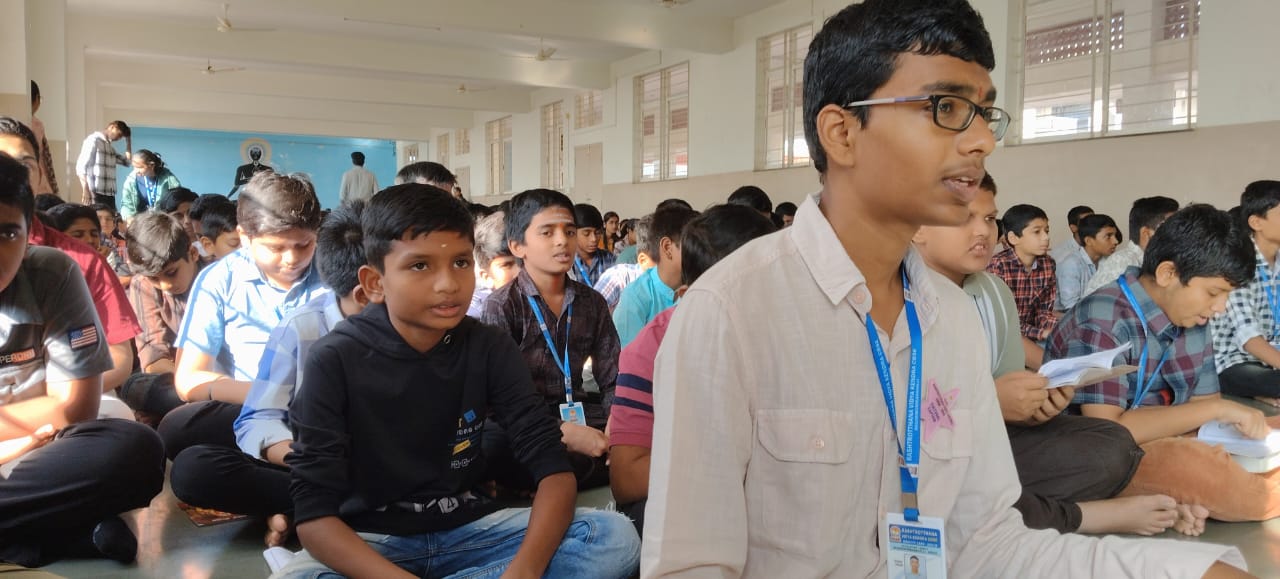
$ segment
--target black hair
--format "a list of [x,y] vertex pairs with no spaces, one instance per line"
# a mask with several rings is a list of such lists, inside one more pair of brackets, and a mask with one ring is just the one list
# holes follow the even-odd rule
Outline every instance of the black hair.
[[1249,238],[1229,213],[1205,204],[1192,204],[1177,212],[1162,224],[1150,241],[1145,251],[1141,271],[1141,275],[1154,275],[1161,262],[1171,262],[1177,270],[1181,283],[1186,284],[1196,277],[1211,278],[1222,277],[1234,287],[1240,287],[1252,280],[1255,272],[1255,250]]
[[160,171],[164,170],[167,167],[159,154],[147,149],[140,149],[132,154],[135,157],[139,157],[143,160],[144,164],[150,165],[154,165],[154,170],[158,175]]
[[495,213],[495,209],[487,205],[478,203],[464,203],[475,220],[479,220]]
[[1082,245],[1085,238],[1090,237],[1096,239],[1103,229],[1110,227],[1116,230],[1118,235],[1119,229],[1115,221],[1110,216],[1094,213],[1083,218],[1079,221],[1078,228],[1078,234]]
[[183,203],[193,203],[200,197],[191,190],[184,187],[176,187],[166,192],[160,199],[157,204],[157,209],[166,213],[170,213],[178,210]]
[[682,261],[682,285],[692,285],[700,276],[726,256],[753,239],[773,232],[777,230],[769,220],[753,209],[741,205],[725,204],[711,207],[687,223],[682,234],[683,238],[681,247]]
[[148,276],[158,275],[170,264],[190,257],[192,242],[184,226],[176,219],[164,212],[148,211],[137,215],[130,225],[126,234],[126,251],[130,267],[135,275]]
[[264,171],[255,174],[239,193],[237,204],[237,222],[245,234],[250,237],[279,234],[294,229],[316,231],[320,225],[321,209],[312,184],[308,178],[300,174],[282,174]]
[[440,186],[447,185],[451,187],[455,185],[457,180],[455,175],[442,165],[438,163],[426,161],[421,161],[404,166],[398,172],[395,179],[396,184],[416,183],[431,184]]
[[407,183],[393,186],[376,193],[364,209],[361,221],[364,234],[364,247],[367,263],[379,271],[384,271],[384,262],[393,242],[402,240],[407,236],[413,238],[439,231],[456,232],[474,243],[474,222],[466,207],[457,201],[450,192],[433,186],[414,183]]
[[202,194],[193,202],[189,210],[189,218],[196,221],[201,221],[207,208],[219,204],[231,204],[233,208],[236,205],[227,196],[220,194]]
[[478,220],[475,226],[474,232],[475,244],[473,253],[477,264],[481,269],[487,269],[495,259],[512,255],[505,239],[505,214],[501,212],[496,212]]
[[728,198],[728,203],[748,206],[762,213],[772,213],[773,207],[772,201],[764,190],[756,186],[748,185],[737,188]]
[[1280,181],[1268,180],[1259,180],[1251,183],[1246,187],[1240,198],[1241,218],[1247,226],[1246,231],[1251,231],[1252,227],[1248,225],[1248,219],[1254,216],[1263,217],[1273,208],[1280,204]]
[[598,230],[602,230],[604,226],[604,221],[599,211],[595,206],[588,204],[576,204],[573,211],[576,225],[579,229],[590,228]]
[[[944,55],[979,64],[989,71],[995,68],[993,48],[981,16],[964,0],[869,0],[846,7],[827,21],[809,45],[803,72],[804,88],[803,101],[805,138],[816,170],[821,174],[827,172],[827,158],[817,133],[817,116],[828,104],[843,107],[848,103],[867,99],[890,79],[896,70],[899,54],[910,53],[928,56]],[[851,111],[865,126],[869,117],[869,108],[858,108]]]
[[1128,224],[1130,239],[1136,243],[1140,240],[1141,229],[1145,227],[1155,231],[1165,217],[1179,210],[1179,203],[1172,198],[1161,196],[1152,196],[1135,200],[1129,213]]
[[1027,204],[1019,204],[1011,207],[1006,210],[1001,219],[1006,229],[1006,234],[1012,234],[1022,237],[1026,229],[1030,222],[1036,219],[1044,219],[1047,223],[1048,217],[1044,210],[1038,207]]
[[1069,226],[1079,226],[1080,220],[1085,216],[1096,212],[1089,206],[1080,205],[1072,208],[1068,211],[1067,220]]
[[604,213],[603,217],[603,221],[606,222],[612,217],[613,218],[619,219],[619,223],[621,220],[619,214],[613,211],[609,211]]
[[689,209],[693,209],[692,205],[687,202],[686,200],[677,198],[669,198],[659,203],[655,210],[670,207],[681,207]]
[[562,208],[568,211],[571,215],[575,215],[575,209],[571,200],[561,192],[540,188],[528,190],[514,196],[511,200],[509,209],[506,213],[506,239],[508,243],[513,241],[521,244],[525,244],[525,233],[535,216],[546,209],[555,208]]
[[14,118],[5,116],[0,116],[0,135],[7,135],[18,136],[24,139],[31,147],[34,155],[39,149],[37,139],[33,131],[24,123]]
[[121,136],[126,137],[131,137],[131,129],[128,124],[124,121],[120,120],[115,120],[108,124],[108,127],[114,127],[120,132]]
[[998,189],[996,184],[990,173],[986,173],[979,185],[979,189],[991,192],[994,197],[998,194]]
[[775,213],[781,216],[789,216],[794,217],[798,209],[797,204],[790,202],[784,202],[778,204],[775,208]]
[[101,231],[101,222],[95,209],[89,206],[79,204],[63,203],[47,211],[46,214],[53,220],[55,228],[64,233],[73,226],[76,221],[82,219],[88,219]]
[[361,266],[366,264],[362,225],[362,216],[365,206],[364,200],[352,200],[344,203],[329,213],[318,229],[315,256],[315,263],[322,281],[340,298],[349,296],[359,283],[358,272]]
[[695,210],[673,207],[655,211],[652,217],[652,222],[646,245],[639,248],[646,251],[655,264],[661,262],[661,239],[670,238],[676,245],[680,245],[682,241],[682,232],[687,223],[699,215]]
[[365,162],[365,155],[361,152],[352,152],[351,157],[352,163],[357,166],[363,166]]
[[45,212],[59,205],[66,203],[59,195],[51,193],[43,193],[35,196],[34,205],[36,210],[40,212]]
[[27,166],[5,153],[0,152],[0,203],[21,210],[26,225],[29,227],[35,211],[34,200],[30,183]]
[[235,203],[228,201],[223,203],[209,204],[204,205],[202,218],[199,222],[200,226],[199,234],[216,242],[219,236],[225,233],[235,232],[238,224],[237,217],[237,208]]
[[40,88],[36,81],[32,80],[30,83],[30,88],[32,104],[34,105],[35,101],[41,98]]

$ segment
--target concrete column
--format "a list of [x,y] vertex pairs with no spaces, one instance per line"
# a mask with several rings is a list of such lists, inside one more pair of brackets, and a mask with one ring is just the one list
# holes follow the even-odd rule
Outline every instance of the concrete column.
[[75,181],[74,171],[69,168],[68,156],[73,160],[78,151],[68,151],[68,77],[66,31],[66,0],[25,0],[26,34],[26,74],[23,78],[33,80],[39,84],[43,103],[37,114],[43,123],[60,191],[65,199],[70,183]]
[[30,117],[30,102],[27,72],[27,0],[0,0],[0,115],[26,120]]

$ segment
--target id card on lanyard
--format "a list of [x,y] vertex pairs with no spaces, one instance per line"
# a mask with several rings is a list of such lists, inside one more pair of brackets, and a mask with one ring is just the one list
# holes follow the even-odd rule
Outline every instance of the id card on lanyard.
[[545,341],[562,376],[566,402],[559,405],[560,416],[563,422],[570,422],[586,426],[585,411],[582,404],[573,400],[572,382],[569,358],[569,346],[573,304],[569,303],[566,307],[565,338],[563,358],[559,355],[540,307],[535,299],[531,296],[526,297],[534,313]]
[[1117,280],[1121,290],[1140,321],[1140,326],[1143,332],[1142,351],[1139,361],[1139,369],[1136,378],[1137,389],[1129,410],[1138,408],[1154,383],[1173,348],[1172,344],[1163,349],[1161,357],[1149,376],[1147,374],[1147,366],[1149,359],[1149,343],[1156,339],[1147,321],[1147,317],[1131,288],[1125,275],[1123,275]]
[[914,571],[919,577],[946,578],[945,524],[942,518],[921,516],[918,499],[921,434],[922,376],[922,361],[923,339],[917,310],[910,296],[910,283],[904,267],[902,273],[905,301],[904,306],[910,334],[910,357],[905,420],[902,426],[903,441],[899,443],[897,435],[899,430],[892,373],[888,358],[880,340],[878,330],[870,314],[866,316],[866,327],[872,353],[899,456],[899,473],[904,513],[888,513],[884,522],[883,535],[888,537],[887,552],[887,570],[890,578],[908,576]]

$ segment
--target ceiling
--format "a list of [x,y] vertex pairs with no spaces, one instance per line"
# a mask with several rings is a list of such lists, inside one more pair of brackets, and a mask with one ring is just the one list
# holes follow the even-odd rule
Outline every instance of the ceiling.
[[[171,122],[185,113],[199,129],[222,120],[241,131],[253,124],[303,132],[379,138],[425,138],[431,128],[472,127],[476,111],[528,112],[531,92],[540,88],[603,89],[613,85],[610,63],[650,50],[673,49],[704,53],[724,53],[733,49],[733,20],[782,0],[692,0],[670,7],[653,0],[252,0],[68,0],[68,47],[84,50],[85,89],[104,116]],[[232,31],[218,31],[224,8]],[[555,50],[550,59],[538,60],[533,56]]]

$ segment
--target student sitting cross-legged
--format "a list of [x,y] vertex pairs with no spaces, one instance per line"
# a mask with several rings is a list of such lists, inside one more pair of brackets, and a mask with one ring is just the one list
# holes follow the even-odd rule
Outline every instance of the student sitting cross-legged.
[[[506,218],[507,241],[513,254],[522,260],[523,269],[512,283],[494,292],[485,303],[482,321],[502,329],[514,338],[533,377],[533,382],[543,402],[543,414],[561,419],[561,430],[581,489],[608,485],[606,421],[614,393],[620,345],[605,299],[589,287],[568,277],[578,252],[574,206],[562,192],[536,188],[513,197]],[[533,490],[529,473],[513,460],[512,447],[501,428],[486,429],[485,451],[494,481],[511,490]],[[583,388],[583,369],[587,359],[592,358],[592,370],[599,392],[589,392]]]
[[342,205],[328,216],[319,228],[314,265],[326,286],[332,289],[291,312],[272,332],[251,387],[235,425],[236,448],[212,444],[193,445],[175,456],[171,470],[171,485],[177,498],[192,505],[267,518],[266,546],[279,546],[287,538],[293,506],[289,496],[289,470],[284,461],[293,438],[289,428],[288,404],[304,381],[305,361],[312,345],[345,318],[360,312],[368,302],[359,284],[358,271],[365,263],[361,226],[362,200]]
[[[289,410],[295,441],[286,462],[292,469],[297,532],[306,550],[277,573],[276,577],[313,577],[329,568],[345,576],[390,578],[418,576],[622,578],[636,571],[640,542],[629,522],[618,513],[574,509],[575,483],[556,422],[542,407],[520,353],[505,331],[487,326],[465,315],[474,285],[471,215],[446,192],[426,185],[408,184],[388,188],[372,198],[362,218],[367,264],[359,270],[360,284],[373,304],[345,320],[311,347],[304,379]],[[533,474],[538,490],[531,509],[503,509],[477,489],[483,481],[482,433],[495,422],[503,424],[521,463]]]
[[189,403],[172,411],[158,426],[170,459],[194,444],[215,444],[235,448],[233,425],[257,372],[271,330],[290,312],[327,291],[312,264],[321,209],[311,184],[305,177],[265,172],[256,174],[238,195],[237,208],[242,248],[204,269],[198,276],[176,342],[180,350],[175,377],[177,392]]
[[[632,518],[638,531],[642,533],[649,486],[649,464],[653,435],[653,371],[656,357],[669,323],[677,308],[672,307],[662,312],[640,330],[635,339],[622,350],[619,361],[619,372],[615,403],[611,408],[609,427],[610,462],[610,486],[620,510]],[[713,207],[690,221],[682,231],[680,284],[686,288],[724,257],[751,240],[775,231],[773,224],[751,207],[738,204],[726,204]]]
[[[1192,516],[1181,521],[1175,500],[1161,495],[1115,498],[1128,484],[1143,454],[1126,428],[1109,420],[1062,414],[1075,392],[1070,387],[1047,389],[1048,379],[1024,369],[1017,311],[1011,291],[998,277],[983,271],[991,258],[997,236],[996,184],[989,175],[983,179],[976,198],[969,203],[969,220],[960,227],[924,226],[914,236],[914,245],[931,268],[965,290],[977,307],[991,353],[991,371],[1023,492],[1015,505],[1029,528],[1052,528],[1063,532],[1156,534],[1171,526],[1188,531],[1196,521]],[[1092,238],[1097,234],[1087,221],[1081,222],[1082,237]]]
[[1230,292],[1253,278],[1254,251],[1230,215],[1206,205],[1192,205],[1174,214],[1157,231],[1144,254],[1143,265],[1083,299],[1055,329],[1046,346],[1046,360],[1084,355],[1129,344],[1114,362],[1138,366],[1136,373],[1077,389],[1070,409],[1085,416],[1113,420],[1128,429],[1145,454],[1124,494],[1166,494],[1182,504],[1195,505],[1195,535],[1202,529],[1205,515],[1226,521],[1261,520],[1280,515],[1280,470],[1252,475],[1228,457],[1224,450],[1183,435],[1214,419],[1233,425],[1248,438],[1262,438],[1271,431],[1261,412],[1220,397],[1212,342],[1206,324],[1224,311]]
[[134,561],[137,540],[117,514],[145,506],[162,490],[164,461],[160,440],[152,429],[136,422],[114,419],[98,419],[102,374],[111,368],[111,355],[83,275],[70,257],[55,249],[28,245],[28,228],[33,219],[34,199],[29,185],[27,167],[0,152],[0,319],[0,383],[5,385],[0,404],[0,560],[35,567],[65,556],[107,557],[123,562]]

